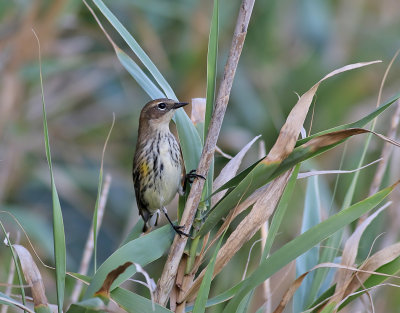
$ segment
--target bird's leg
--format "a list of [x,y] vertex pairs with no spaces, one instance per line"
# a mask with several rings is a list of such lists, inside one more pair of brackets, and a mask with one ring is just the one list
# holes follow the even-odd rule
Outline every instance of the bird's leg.
[[162,210],[171,226],[172,226],[174,230],[179,236],[183,235],[187,237],[190,237],[189,234],[182,232],[184,231],[179,230],[185,226],[174,225],[170,218],[169,217],[167,213],[167,211],[165,207],[162,207]]
[[193,183],[194,179],[197,178],[201,178],[205,180],[207,179],[205,177],[201,175],[196,173],[196,169],[194,169],[192,170],[188,173],[186,175],[186,179],[190,184]]

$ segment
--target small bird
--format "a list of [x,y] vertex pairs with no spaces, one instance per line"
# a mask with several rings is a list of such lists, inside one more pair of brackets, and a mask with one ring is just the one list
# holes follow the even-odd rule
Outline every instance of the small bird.
[[177,226],[173,224],[168,215],[165,206],[170,203],[177,193],[183,194],[183,187],[187,178],[191,184],[194,178],[198,177],[205,178],[192,171],[186,176],[183,161],[180,146],[169,128],[169,124],[174,114],[175,110],[188,104],[184,102],[178,102],[165,98],[149,101],[143,108],[141,112],[139,122],[138,137],[133,162],[133,180],[137,204],[139,212],[145,223],[143,228],[143,232],[147,231],[149,227],[157,225],[160,210],[162,210],[171,225],[178,234],[188,236],[187,234],[180,230],[184,226]]

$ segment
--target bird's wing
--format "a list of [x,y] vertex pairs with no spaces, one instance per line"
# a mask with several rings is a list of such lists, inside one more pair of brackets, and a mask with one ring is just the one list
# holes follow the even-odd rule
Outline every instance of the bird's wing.
[[180,153],[181,171],[181,185],[179,191],[178,191],[181,196],[185,193],[186,189],[186,172],[185,165],[183,157],[183,155],[179,140],[177,138],[177,140],[179,147]]
[[139,212],[145,222],[150,218],[150,215],[145,203],[143,201],[140,195],[141,195],[140,184],[141,173],[138,165],[139,165],[136,159],[136,154],[133,163],[133,167],[132,174],[135,193],[136,200]]

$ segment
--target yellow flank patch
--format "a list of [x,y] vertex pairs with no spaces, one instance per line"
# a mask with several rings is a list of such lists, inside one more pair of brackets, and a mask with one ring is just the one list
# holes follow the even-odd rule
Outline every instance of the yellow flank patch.
[[143,177],[146,177],[148,175],[149,171],[149,167],[147,163],[145,162],[143,162],[140,167],[140,172]]

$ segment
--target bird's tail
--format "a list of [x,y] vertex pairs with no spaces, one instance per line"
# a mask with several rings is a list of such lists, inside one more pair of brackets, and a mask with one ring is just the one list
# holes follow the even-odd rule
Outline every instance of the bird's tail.
[[158,222],[158,220],[160,213],[159,211],[158,211],[153,214],[152,213],[146,221],[145,222],[142,231],[145,232],[146,232],[154,226],[157,226]]

